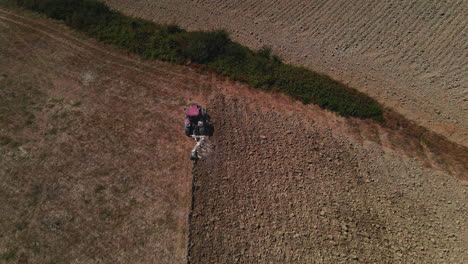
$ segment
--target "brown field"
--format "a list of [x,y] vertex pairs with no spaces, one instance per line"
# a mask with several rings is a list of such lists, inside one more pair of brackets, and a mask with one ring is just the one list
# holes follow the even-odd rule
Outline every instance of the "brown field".
[[[380,126],[373,122],[342,118],[311,105],[306,106],[280,95],[264,93],[214,76],[198,73],[196,69],[164,63],[141,61],[132,55],[95,42],[71,31],[61,24],[25,12],[0,9],[0,186],[0,263],[187,263],[282,263],[466,263],[468,242],[467,152],[432,152],[428,142]],[[201,161],[194,166],[188,159],[193,143],[183,135],[183,109],[191,100],[207,105],[215,126],[215,135],[211,138]]]
[[[368,124],[360,124],[360,135],[343,119],[315,108],[301,105],[283,97],[262,94],[237,85],[235,91],[227,90],[213,99],[210,105],[217,129],[205,158],[194,169],[193,206],[189,230],[190,234],[189,263],[465,263],[468,259],[465,249],[468,245],[467,183],[454,179],[442,172],[423,168],[419,160],[399,154],[415,142]],[[421,157],[419,151],[423,151],[425,157],[431,157],[433,153],[424,152],[420,146],[413,148],[413,155]],[[394,150],[388,149],[388,142],[399,142]]]
[[193,77],[201,84],[203,76],[192,74],[189,69],[160,63],[145,64],[112,49],[78,37],[63,26],[43,19],[35,19],[9,14],[0,8],[0,75],[0,137],[0,263],[182,263],[186,260],[187,237],[187,216],[191,198],[191,164],[187,157],[192,144],[181,132],[183,111],[189,92],[193,93]]
[[235,40],[254,48],[268,45],[286,61],[306,66],[329,75],[369,94],[385,105],[391,107],[407,117],[457,143],[468,146],[468,99],[467,95],[468,69],[466,42],[468,30],[468,19],[467,4],[465,0],[442,1],[438,0],[418,0],[414,1],[384,0],[373,1],[365,0],[239,0],[225,1],[199,0],[195,1],[173,0],[152,1],[104,0],[109,5],[128,14],[166,23],[176,23],[188,29],[226,29]]

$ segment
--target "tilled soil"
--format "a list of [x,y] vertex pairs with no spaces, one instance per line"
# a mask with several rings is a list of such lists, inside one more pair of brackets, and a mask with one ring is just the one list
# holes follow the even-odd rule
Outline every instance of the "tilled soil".
[[215,122],[216,131],[204,158],[194,168],[193,207],[190,224],[189,263],[348,263],[352,262],[375,263],[464,263],[468,260],[465,250],[468,245],[467,219],[467,184],[443,173],[424,169],[418,161],[405,158],[370,141],[358,142],[323,125],[319,112],[312,115],[300,112],[297,108],[284,108],[268,95],[264,98],[229,94],[217,95],[211,105],[211,113]]
[[259,48],[264,45],[271,46],[273,51],[288,62],[304,65],[333,77],[370,94],[385,105],[393,108],[408,118],[464,146],[468,146],[467,83],[467,51],[466,47],[467,23],[466,1],[419,0],[415,1],[385,0],[372,1],[366,0],[241,0],[225,1],[199,0],[195,1],[175,0],[152,1],[104,0],[111,6],[128,14],[165,23],[176,23],[188,29],[226,29],[235,40],[254,48]]

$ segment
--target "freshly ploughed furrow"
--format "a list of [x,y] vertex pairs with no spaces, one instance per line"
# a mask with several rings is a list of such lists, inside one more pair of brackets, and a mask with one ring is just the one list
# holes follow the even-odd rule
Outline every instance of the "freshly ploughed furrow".
[[466,187],[459,181],[443,173],[422,169],[420,163],[413,159],[406,159],[391,151],[384,151],[381,146],[370,142],[362,144],[323,125],[320,114],[311,117],[309,113],[299,114],[300,110],[278,104],[269,95],[265,98],[249,96],[227,94],[217,96],[210,104],[210,112],[215,123],[216,131],[205,157],[194,166],[193,207],[189,224],[190,236],[188,253],[189,263],[294,263],[347,263],[358,260],[365,263],[393,263],[401,261],[411,263],[437,263],[443,260],[450,260],[454,263],[463,263],[466,240],[462,222],[466,217],[466,196]]

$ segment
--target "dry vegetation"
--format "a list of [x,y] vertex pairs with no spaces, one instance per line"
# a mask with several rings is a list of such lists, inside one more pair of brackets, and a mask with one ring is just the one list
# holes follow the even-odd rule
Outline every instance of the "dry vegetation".
[[8,13],[0,9],[0,75],[0,216],[0,263],[182,263],[186,260],[187,215],[190,202],[191,164],[187,158],[192,143],[179,131],[188,89],[193,77],[185,68],[176,68],[163,64],[143,64],[121,54],[70,33],[64,26],[41,19],[26,18]]

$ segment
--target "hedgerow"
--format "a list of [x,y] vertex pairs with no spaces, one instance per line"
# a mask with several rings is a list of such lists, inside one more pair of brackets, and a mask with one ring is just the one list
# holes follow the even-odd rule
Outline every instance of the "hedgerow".
[[155,59],[180,63],[194,62],[234,80],[245,82],[254,87],[266,90],[272,90],[284,93],[306,104],[311,103],[316,104],[323,108],[334,111],[344,116],[349,116],[379,120],[383,120],[382,107],[370,97],[327,76],[313,72],[305,68],[285,64],[277,57],[272,55],[271,50],[267,48],[255,51],[231,40],[225,31],[196,31],[188,32],[175,25],[162,25],[136,18],[126,16],[108,7],[103,3],[96,0],[16,0],[18,5],[44,14],[51,18],[64,21],[70,27],[83,32],[99,40],[119,47],[138,54],[147,59]]

